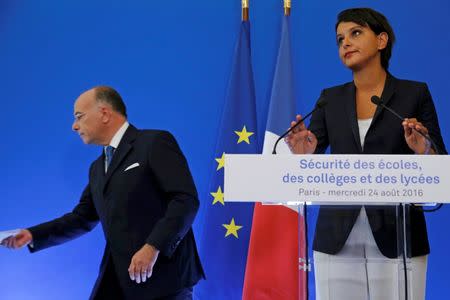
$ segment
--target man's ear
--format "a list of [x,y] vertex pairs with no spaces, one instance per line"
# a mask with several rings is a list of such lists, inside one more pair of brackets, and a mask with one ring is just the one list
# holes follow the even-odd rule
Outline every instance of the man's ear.
[[101,106],[100,108],[101,118],[102,123],[108,123],[111,118],[111,109],[105,106]]

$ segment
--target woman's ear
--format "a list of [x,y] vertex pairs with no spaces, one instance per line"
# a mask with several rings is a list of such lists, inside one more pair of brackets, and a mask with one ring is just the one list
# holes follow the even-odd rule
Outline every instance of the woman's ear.
[[382,32],[377,36],[378,40],[378,50],[382,50],[386,48],[389,38],[388,34],[386,32]]

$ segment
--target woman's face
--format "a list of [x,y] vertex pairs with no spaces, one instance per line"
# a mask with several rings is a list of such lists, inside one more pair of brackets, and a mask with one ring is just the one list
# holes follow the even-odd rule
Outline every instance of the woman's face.
[[386,47],[388,36],[384,32],[377,35],[368,27],[359,25],[359,24],[352,22],[340,22],[336,31],[336,38],[339,51],[339,56],[342,62],[349,68],[355,72],[373,64],[377,64],[381,65],[380,55],[380,51]]

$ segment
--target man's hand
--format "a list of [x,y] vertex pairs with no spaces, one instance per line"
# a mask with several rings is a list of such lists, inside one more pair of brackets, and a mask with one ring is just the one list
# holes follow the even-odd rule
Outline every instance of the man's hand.
[[32,242],[32,235],[30,231],[26,229],[22,229],[19,233],[13,236],[11,236],[3,240],[1,244],[11,249],[17,249],[22,248],[22,247],[27,245]]
[[159,250],[149,244],[145,244],[140,250],[136,252],[131,261],[129,268],[128,268],[130,279],[139,283],[144,282],[151,277],[152,273],[153,267],[157,259],[159,254]]

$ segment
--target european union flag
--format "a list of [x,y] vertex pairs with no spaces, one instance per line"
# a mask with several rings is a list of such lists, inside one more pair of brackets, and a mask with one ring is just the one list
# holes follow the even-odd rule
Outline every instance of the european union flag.
[[[306,279],[304,271],[299,274],[299,269],[305,264],[299,265],[299,255],[303,257],[303,247],[299,248],[299,241],[304,244],[304,229],[303,222],[299,222],[298,208],[281,205],[263,205],[259,203],[255,206],[245,280],[244,295],[243,300],[264,299],[276,299],[291,300],[304,299]],[[273,147],[276,141],[284,132],[291,122],[295,118],[296,104],[290,30],[290,16],[284,16],[282,26],[280,43],[273,81],[263,149],[264,154],[271,155]],[[283,140],[278,144],[277,155],[290,154],[290,150]]]
[[196,293],[200,299],[241,299],[253,211],[253,203],[225,203],[223,182],[224,170],[224,153],[257,153],[258,149],[256,127],[257,129],[255,96],[250,47],[250,25],[248,21],[242,21],[235,51],[234,59],[223,112],[215,153],[215,159],[212,163],[213,169],[209,193],[204,199],[210,199],[207,203],[208,207],[205,214],[205,221],[200,252],[207,279],[199,284]]

